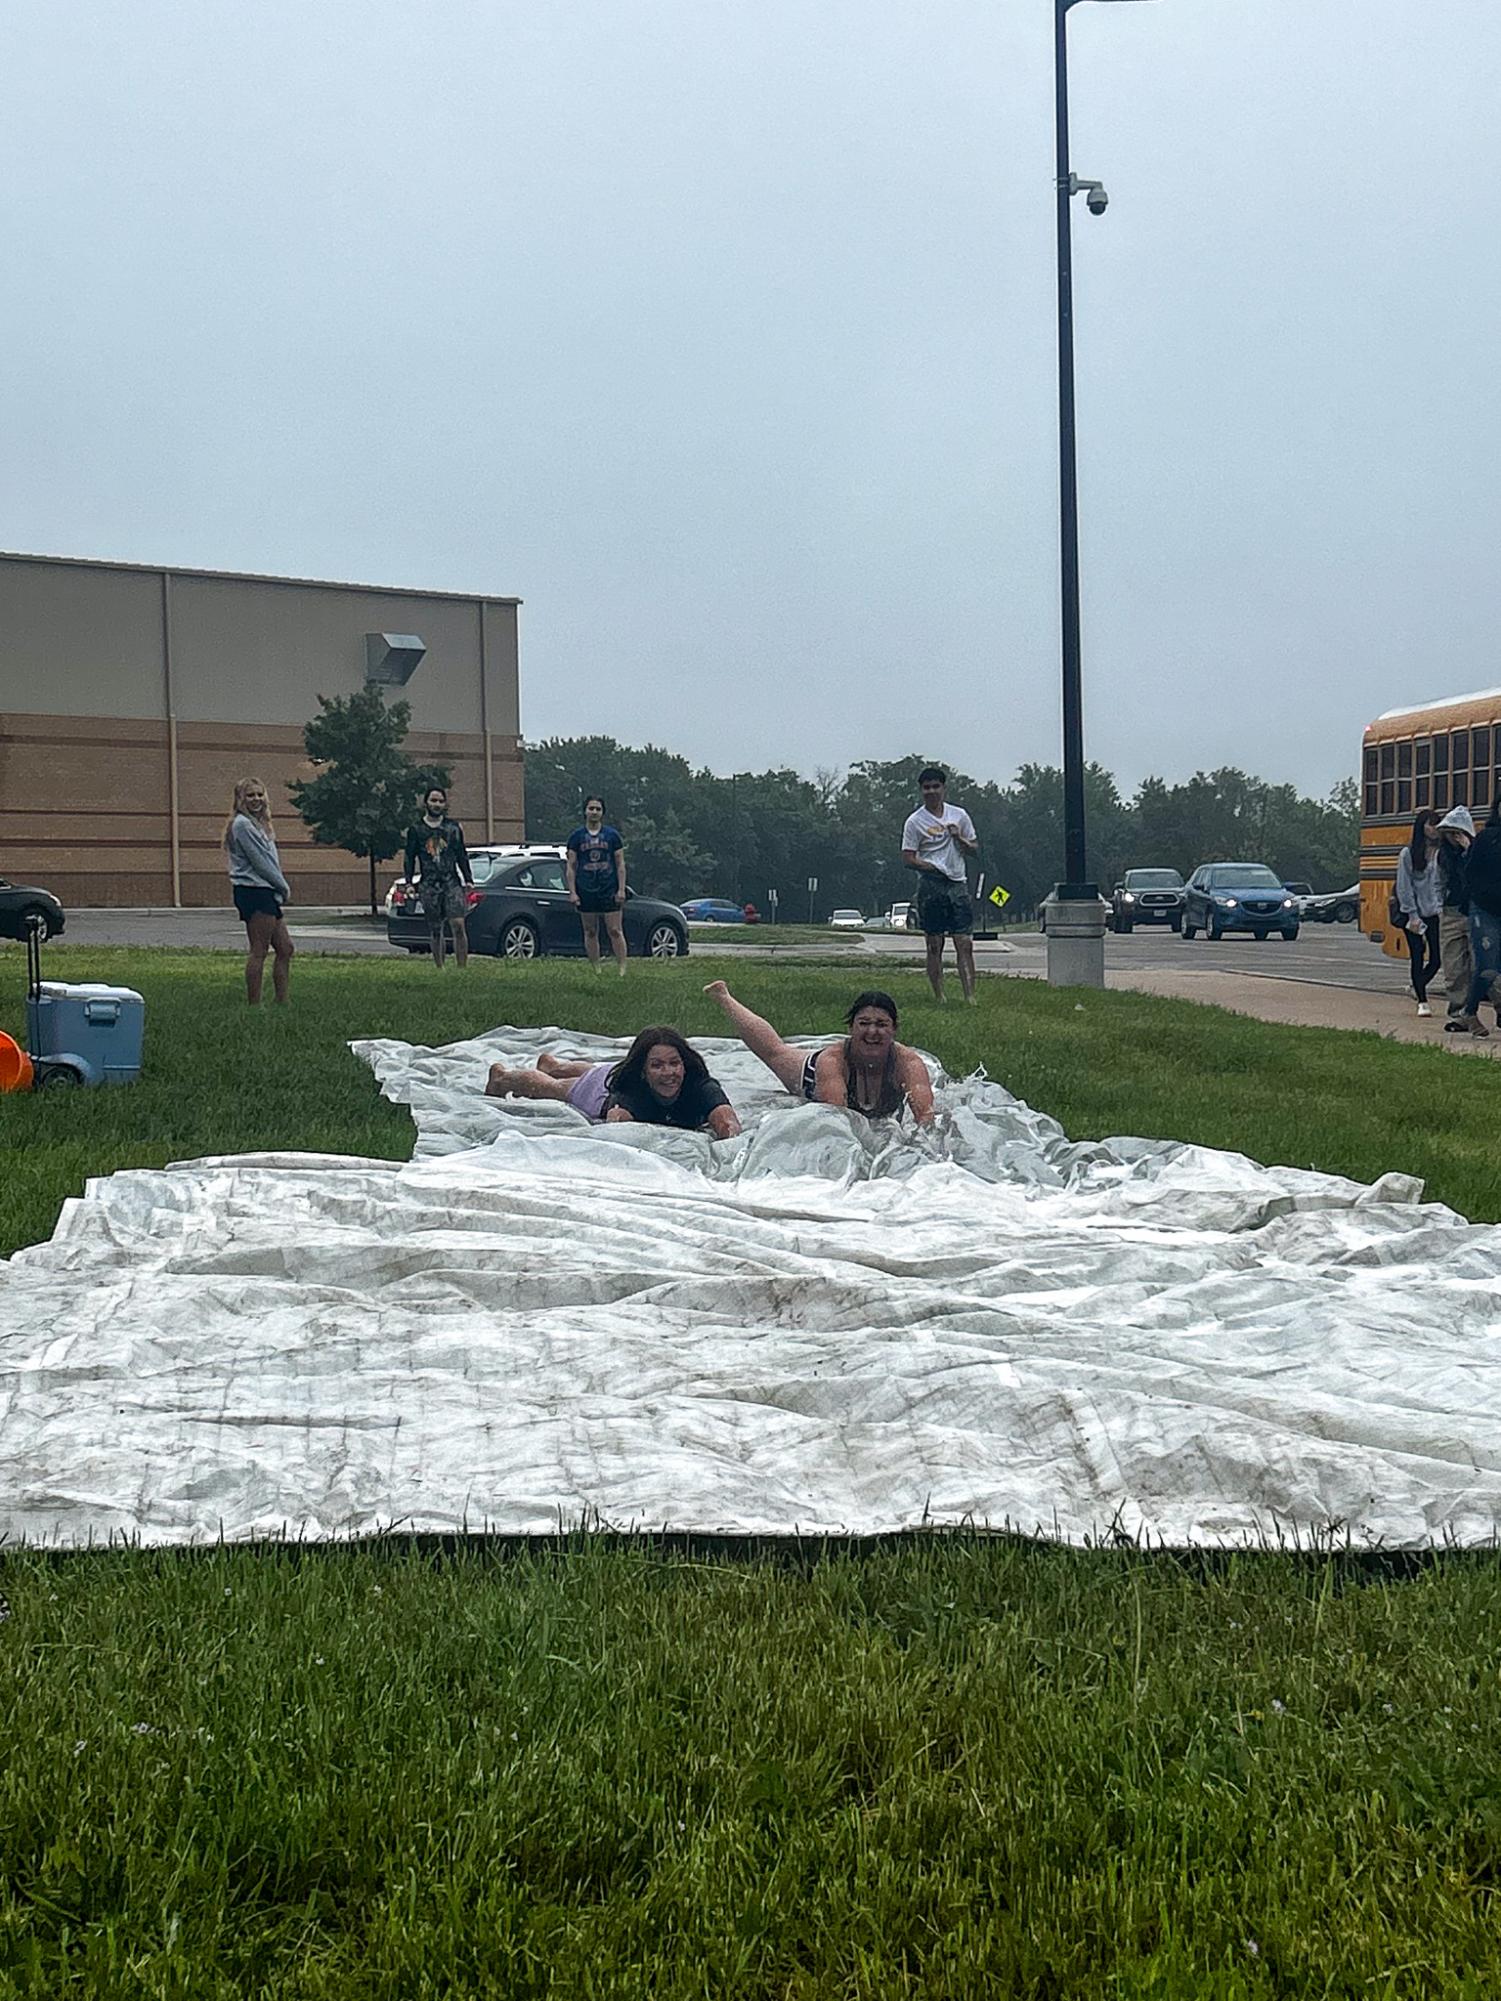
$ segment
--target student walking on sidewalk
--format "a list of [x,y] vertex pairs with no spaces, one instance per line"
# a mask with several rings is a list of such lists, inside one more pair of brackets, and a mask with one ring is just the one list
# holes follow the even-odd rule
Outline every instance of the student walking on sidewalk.
[[1411,965],[1411,979],[1420,1018],[1432,1015],[1427,1000],[1427,985],[1438,969],[1440,960],[1440,919],[1443,897],[1436,829],[1439,815],[1431,808],[1418,812],[1409,844],[1403,849],[1398,862],[1396,889]]
[[1470,938],[1474,964],[1465,1012],[1472,1034],[1489,1033],[1479,1025],[1478,1008],[1486,998],[1495,999],[1494,984],[1501,975],[1501,796],[1498,797],[1470,849],[1465,871],[1465,888],[1469,903]]
[[1470,944],[1465,874],[1467,854],[1474,835],[1474,821],[1467,806],[1455,806],[1438,822],[1438,857],[1443,896],[1439,917],[1441,966],[1447,994],[1445,1032],[1462,1033],[1469,1027],[1465,1009],[1474,964]]

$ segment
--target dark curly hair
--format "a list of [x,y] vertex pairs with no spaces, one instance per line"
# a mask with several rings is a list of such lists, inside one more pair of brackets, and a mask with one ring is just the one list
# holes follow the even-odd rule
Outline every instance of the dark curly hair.
[[626,1093],[650,1089],[645,1076],[646,1062],[651,1049],[664,1044],[677,1051],[684,1065],[684,1088],[708,1078],[709,1072],[705,1060],[676,1029],[669,1026],[650,1026],[638,1033],[626,1055],[612,1070],[607,1081],[611,1093]]
[[881,990],[865,990],[858,995],[847,1011],[845,1017],[846,1024],[852,1026],[857,1015],[866,1008],[878,1009],[890,1015],[894,1028],[899,1025],[898,1007],[889,994]]

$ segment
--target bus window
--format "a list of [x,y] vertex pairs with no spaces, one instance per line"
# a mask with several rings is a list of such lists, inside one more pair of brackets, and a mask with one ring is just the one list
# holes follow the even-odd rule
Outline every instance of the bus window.
[[1435,773],[1447,773],[1449,766],[1449,740],[1447,735],[1441,734],[1433,739],[1433,766]]
[[1397,744],[1397,778],[1410,778],[1413,774],[1413,761],[1414,747],[1411,740]]
[[1395,745],[1391,743],[1385,743],[1380,746],[1380,776],[1384,781],[1395,777]]
[[1478,773],[1488,767],[1491,762],[1491,732],[1488,726],[1475,727],[1471,732],[1471,756],[1470,761],[1472,769]]
[[1378,756],[1375,747],[1368,747],[1363,752],[1363,809],[1365,817],[1374,817],[1378,809]]
[[1469,804],[1469,776],[1467,772],[1456,771],[1452,776],[1451,787],[1451,803],[1456,806]]
[[1449,779],[1447,773],[1435,774],[1433,781],[1432,805],[1441,811],[1447,810],[1450,802],[1449,795]]
[[1452,768],[1456,773],[1462,770],[1467,770],[1469,765],[1469,731],[1457,731],[1450,738]]
[[1428,776],[1432,768],[1432,755],[1433,747],[1431,741],[1426,740],[1415,744],[1415,775],[1420,778]]

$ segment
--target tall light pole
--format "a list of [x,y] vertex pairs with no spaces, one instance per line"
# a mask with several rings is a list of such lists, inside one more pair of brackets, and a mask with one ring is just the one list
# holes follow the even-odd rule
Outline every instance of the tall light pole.
[[[1075,177],[1069,162],[1067,14],[1077,0],[1054,0],[1055,33],[1060,503],[1060,554],[1064,827],[1064,880],[1055,888],[1049,927],[1049,977],[1057,983],[1103,985],[1103,917],[1096,923],[1098,888],[1088,875],[1086,838],[1082,698],[1072,277],[1071,200],[1082,191],[1092,214],[1104,214],[1109,199],[1102,184]],[[1124,4],[1124,0],[1103,0],[1103,4]]]

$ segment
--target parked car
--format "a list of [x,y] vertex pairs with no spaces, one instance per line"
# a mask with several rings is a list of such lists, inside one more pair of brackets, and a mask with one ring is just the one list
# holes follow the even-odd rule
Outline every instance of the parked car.
[[1110,926],[1117,934],[1129,934],[1137,924],[1168,924],[1175,932],[1180,928],[1183,910],[1183,879],[1177,870],[1169,868],[1140,868],[1127,871],[1112,892]]
[[[526,961],[543,955],[582,956],[584,948],[579,913],[568,898],[564,860],[556,854],[499,860],[468,893],[467,930],[472,951]],[[684,911],[669,903],[628,891],[622,917],[628,948],[633,954],[672,959],[688,952],[688,934]],[[387,918],[388,942],[413,953],[430,949],[427,922],[414,903]]]
[[0,877],[0,938],[23,941],[33,923],[39,924],[41,938],[48,939],[60,934],[66,925],[64,909],[59,899],[48,890],[35,886],[18,885]]
[[1214,942],[1230,931],[1248,932],[1259,938],[1275,935],[1289,941],[1297,939],[1300,919],[1297,900],[1268,866],[1245,862],[1220,862],[1200,866],[1191,876],[1185,890],[1182,935],[1191,941],[1200,929]]
[[[556,844],[488,844],[468,850],[471,869],[476,885],[483,885],[493,871],[507,862],[524,857],[544,857],[566,859],[566,849]],[[388,890],[384,903],[384,913],[388,919],[405,907],[418,911],[420,907],[416,889],[398,877]]]
[[831,928],[862,929],[866,923],[862,913],[854,909],[844,908],[834,910],[829,921]]
[[1354,923],[1359,916],[1360,902],[1360,888],[1358,882],[1344,891],[1311,895],[1306,899],[1301,913],[1305,921],[1329,923]]
[[914,930],[918,928],[915,903],[911,901],[899,901],[892,904],[886,915],[886,922],[889,928],[896,930]]
[[754,906],[745,906],[728,899],[716,898],[699,898],[688,901],[681,906],[682,914],[691,922],[738,924],[758,921],[758,916],[747,915]]

